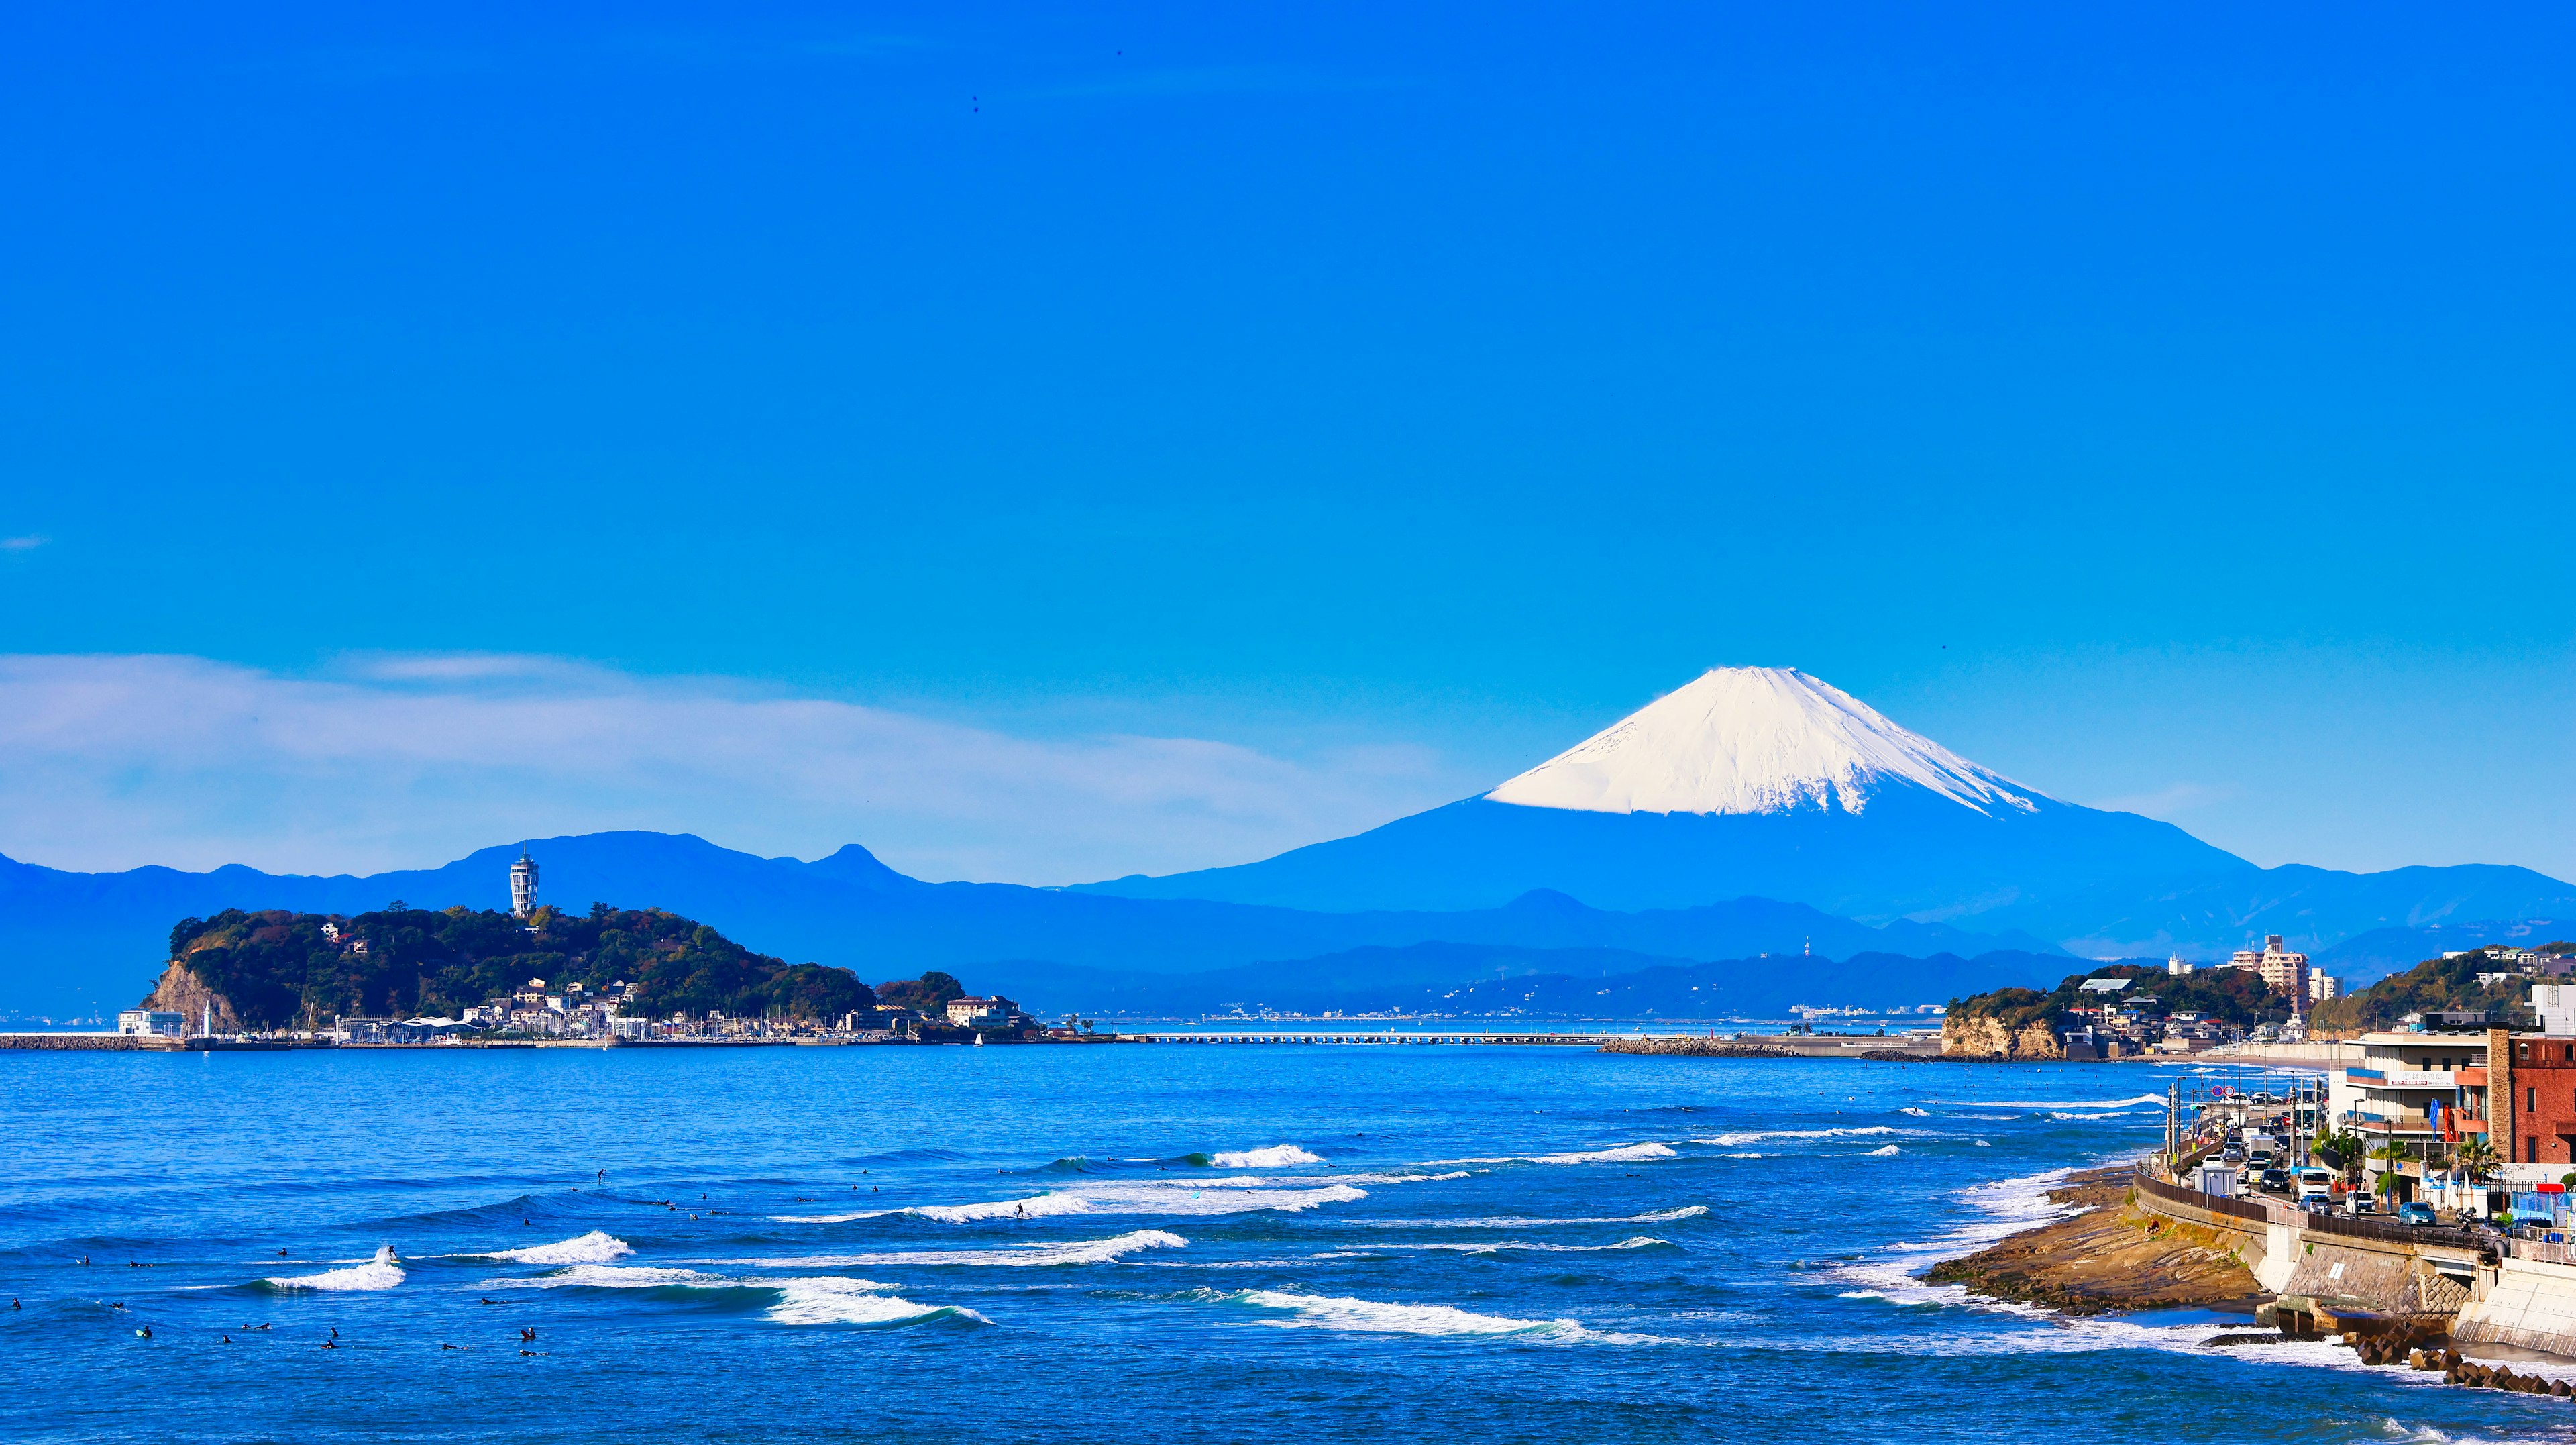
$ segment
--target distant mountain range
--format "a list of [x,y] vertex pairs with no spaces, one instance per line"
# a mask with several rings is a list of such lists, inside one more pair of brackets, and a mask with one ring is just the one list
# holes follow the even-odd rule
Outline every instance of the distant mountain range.
[[[2356,874],[2295,865],[2264,869],[2159,821],[2064,803],[1958,757],[1829,685],[1791,669],[1717,669],[1487,794],[1244,866],[1055,889],[913,880],[854,844],[813,862],[736,853],[687,834],[598,833],[537,842],[544,898],[562,905],[659,906],[702,919],[762,953],[851,967],[870,980],[986,968],[1028,990],[1081,977],[1112,996],[1259,995],[1256,965],[1282,987],[1358,950],[1456,944],[1513,973],[1511,950],[1575,951],[1519,970],[1596,979],[1610,950],[1624,973],[1797,953],[1939,959],[1996,976],[1941,985],[1948,963],[1918,968],[1921,998],[1990,986],[2035,955],[2210,957],[2278,932],[2334,970],[2341,947],[2358,983],[2444,936],[2576,916],[2576,887],[2517,866],[2466,865]],[[504,906],[512,843],[433,869],[357,877],[278,876],[233,866],[198,875],[153,866],[115,874],[75,874],[0,859],[0,1012],[56,1015],[124,1006],[158,973],[173,923],[232,907],[354,913],[400,899],[416,906]],[[1845,964],[1794,972],[1824,1006],[1886,991]],[[1403,987],[1463,986],[1435,970]],[[1067,989],[1065,1007],[1103,1007]],[[1199,974],[1189,985],[1138,981]]]
[[[737,853],[691,835],[615,832],[536,840],[541,898],[577,911],[598,900],[624,907],[660,906],[701,920],[767,954],[852,968],[870,982],[944,968],[983,988],[977,969],[1011,959],[1018,979],[1035,963],[1148,975],[1218,970],[1370,946],[1428,942],[1625,950],[1654,959],[1714,960],[1773,953],[1935,955],[2051,951],[2046,941],[1902,920],[1876,928],[1801,905],[1751,898],[1631,914],[1594,909],[1566,896],[1538,890],[1492,910],[1326,913],[1203,900],[1135,899],[1015,885],[923,882],[891,870],[855,844],[814,862]],[[416,907],[504,907],[515,844],[484,849],[441,868],[355,877],[275,875],[235,866],[200,874],[155,867],[108,874],[71,873],[0,859],[0,1010],[38,1016],[127,1007],[160,970],[173,924],[231,907],[353,914],[399,900]]]
[[1485,908],[1533,888],[1558,889],[1601,909],[1684,907],[1722,892],[1791,901],[1870,923],[1909,918],[2043,937],[2085,956],[2215,954],[2273,932],[2315,949],[2365,931],[2468,919],[2576,916],[2576,887],[2517,866],[2468,865],[2359,874],[2295,865],[2264,869],[2163,822],[2061,802],[1958,757],[1822,681],[1790,669],[1716,669],[1572,749],[1484,795],[1249,865],[1088,885],[1087,891],[1129,897],[1214,899],[1312,910]]
[[2312,956],[2311,966],[2335,976],[2347,991],[2357,990],[2433,958],[2496,944],[2527,948],[2550,942],[2576,941],[2576,916],[2560,921],[2541,919],[2472,922],[2428,927],[2382,929],[2356,935]]

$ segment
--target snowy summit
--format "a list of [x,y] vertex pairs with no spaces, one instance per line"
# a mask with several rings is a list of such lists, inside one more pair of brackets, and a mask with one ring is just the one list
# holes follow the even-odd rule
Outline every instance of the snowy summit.
[[1872,796],[1891,784],[1921,787],[1982,813],[2036,812],[2039,796],[1896,724],[1843,691],[1793,668],[1717,668],[1485,795],[1492,801],[1523,806],[1608,813],[1758,814],[1813,808],[1859,814]]

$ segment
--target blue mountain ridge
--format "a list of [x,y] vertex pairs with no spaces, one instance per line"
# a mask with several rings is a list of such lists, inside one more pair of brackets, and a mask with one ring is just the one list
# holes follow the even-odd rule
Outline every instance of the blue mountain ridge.
[[2576,940],[2576,918],[2543,919],[2491,920],[2430,926],[2380,929],[2356,935],[2312,957],[2311,965],[2340,979],[2347,991],[2360,989],[2431,958],[2495,944],[2527,948],[2550,942]]
[[1484,909],[1533,889],[1556,889],[1601,909],[1677,908],[1718,896],[1753,896],[1798,903],[1866,923],[1926,920],[2045,938],[2084,956],[2218,954],[2274,932],[2314,951],[2364,931],[2472,919],[2576,915],[2576,887],[2525,868],[2493,865],[2411,867],[2364,875],[2293,864],[2265,869],[2159,821],[2037,797],[2032,810],[1979,811],[1922,788],[1894,783],[1869,798],[1864,812],[1812,806],[1758,814],[1603,813],[1469,799],[1255,863],[1152,878],[1137,876],[1083,886],[1083,891],[1116,897],[1219,900],[1312,910]]
[[[980,988],[976,967],[1008,959],[1151,975],[1216,970],[1371,946],[1437,941],[1544,948],[1619,948],[1657,957],[1708,960],[1771,953],[1970,955],[2005,950],[2051,952],[2051,945],[2027,935],[1979,935],[1942,924],[1899,920],[1874,928],[1803,905],[1749,897],[1677,909],[1611,912],[1541,889],[1485,909],[1330,913],[1199,899],[1144,899],[1003,884],[921,882],[891,869],[856,844],[813,862],[740,853],[687,834],[608,832],[535,841],[543,899],[579,911],[595,899],[626,907],[657,906],[700,920],[762,953],[853,968],[871,982],[945,968]],[[173,924],[236,906],[355,914],[398,899],[417,907],[504,907],[515,843],[481,850],[440,868],[354,876],[274,875],[234,865],[199,874],[156,866],[100,875],[62,871],[0,858],[0,1010],[27,1015],[67,1015],[129,1006],[160,972]]]

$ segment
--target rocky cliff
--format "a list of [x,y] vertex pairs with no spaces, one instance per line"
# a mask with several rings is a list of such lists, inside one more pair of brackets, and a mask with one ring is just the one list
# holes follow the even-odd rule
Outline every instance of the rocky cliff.
[[209,989],[181,961],[173,960],[152,991],[137,1007],[180,1013],[184,1019],[187,1032],[191,1035],[201,1032],[208,1008],[212,1009],[213,1030],[218,1033],[241,1032],[242,1026],[230,1001],[222,994]]
[[2015,1029],[1998,1017],[1953,1013],[1943,1020],[1942,1055],[2044,1059],[2065,1059],[2065,1050],[2046,1017],[2031,1020]]

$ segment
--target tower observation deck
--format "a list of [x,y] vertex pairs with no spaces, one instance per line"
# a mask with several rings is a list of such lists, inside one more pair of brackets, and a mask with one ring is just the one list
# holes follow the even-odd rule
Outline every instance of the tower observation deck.
[[535,910],[539,873],[538,867],[524,844],[522,855],[510,868],[511,909],[513,916],[524,919]]

